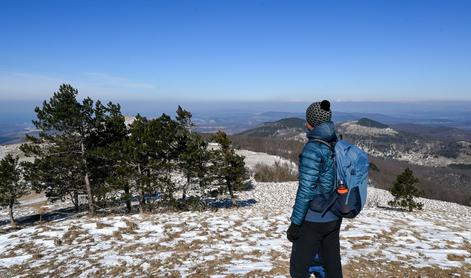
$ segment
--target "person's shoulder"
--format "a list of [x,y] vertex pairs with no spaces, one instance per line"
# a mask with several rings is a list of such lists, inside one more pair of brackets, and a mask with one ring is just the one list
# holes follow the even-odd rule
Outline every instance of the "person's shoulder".
[[303,151],[303,153],[304,155],[315,154],[319,153],[320,149],[319,143],[312,140],[309,140],[305,145]]

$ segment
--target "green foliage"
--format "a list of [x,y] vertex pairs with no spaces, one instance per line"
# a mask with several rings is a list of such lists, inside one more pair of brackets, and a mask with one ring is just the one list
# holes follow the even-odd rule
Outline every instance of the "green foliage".
[[211,155],[209,151],[207,142],[198,134],[192,132],[192,128],[194,125],[191,120],[192,114],[178,106],[176,119],[179,124],[177,135],[178,147],[179,152],[177,165],[179,169],[184,176],[186,181],[180,189],[182,192],[182,199],[185,199],[187,194],[187,189],[198,187],[200,196],[204,194],[205,190],[213,181],[211,170]]
[[12,225],[15,225],[15,221],[13,215],[13,206],[18,199],[23,196],[27,192],[28,188],[27,184],[20,179],[22,174],[20,168],[19,169],[18,157],[14,157],[10,154],[9,154],[0,161],[0,205],[4,206],[8,206],[10,211],[10,220]]
[[[170,207],[178,209],[184,209],[188,208],[185,200],[177,200],[175,194],[179,189],[182,193],[182,199],[185,199],[189,185],[193,184],[199,191],[199,198],[205,196],[205,186],[211,183],[209,167],[210,156],[206,143],[200,135],[191,132],[191,114],[179,107],[176,120],[171,119],[168,115],[163,114],[160,118],[149,120],[138,115],[129,128],[129,135],[119,142],[106,149],[109,159],[117,162],[113,177],[108,182],[117,185],[117,189],[123,188],[123,200],[127,201],[128,212],[131,208],[130,200],[133,195],[139,195],[139,205],[140,211],[151,210],[157,207]],[[186,178],[186,183],[179,188],[172,179],[172,173],[181,172]],[[159,202],[146,200],[145,196],[160,194]]]
[[237,155],[231,145],[231,141],[228,137],[224,131],[218,131],[213,137],[213,141],[219,144],[220,149],[214,152],[215,161],[214,165],[217,172],[217,176],[220,182],[226,185],[226,188],[229,192],[232,201],[233,203],[235,198],[234,191],[244,189],[245,185],[244,182],[248,177],[248,172],[245,167],[244,158],[243,156]]
[[199,196],[191,196],[189,197],[184,199],[180,199],[175,202],[175,208],[182,211],[202,211],[208,208],[208,206],[204,200]]
[[[78,91],[71,86],[63,84],[50,99],[35,109],[37,117],[33,122],[40,132],[38,137],[28,136],[28,143],[22,144],[21,149],[27,156],[34,157],[34,161],[23,163],[24,177],[36,191],[45,193],[50,201],[71,199],[78,211],[78,195],[87,194],[89,210],[93,215],[96,207],[105,207],[125,203],[128,212],[132,211],[132,199],[138,195],[140,212],[160,207],[172,207],[178,209],[201,209],[205,198],[214,187],[223,184],[234,199],[233,191],[243,189],[247,173],[242,156],[237,156],[226,133],[218,132],[213,139],[222,147],[216,150],[208,150],[208,144],[201,135],[193,132],[192,114],[178,105],[175,120],[166,114],[154,119],[148,119],[138,114],[132,124],[126,127],[120,105],[111,103],[104,105],[98,100],[87,98],[80,103],[77,99]],[[174,177],[177,172],[185,177],[186,183],[176,184]],[[175,198],[177,191],[182,193],[182,199]],[[159,200],[147,197],[159,195]]]
[[367,118],[360,118],[357,123],[362,126],[368,127],[383,128],[388,128],[389,126],[377,121]]
[[394,196],[394,200],[389,202],[391,206],[404,208],[412,211],[415,209],[421,210],[423,208],[423,204],[414,201],[414,197],[422,196],[422,192],[417,189],[416,185],[418,180],[413,174],[412,170],[406,168],[403,173],[397,176],[396,180],[390,190],[390,193]]
[[176,120],[179,124],[182,127],[186,130],[191,131],[194,126],[194,125],[191,120],[192,116],[192,113],[184,109],[179,105],[176,112]]
[[177,154],[177,134],[176,136],[177,123],[165,114],[158,118],[150,120],[138,115],[134,121],[130,126],[128,132],[128,136],[124,136],[121,140],[104,148],[102,151],[106,153],[111,164],[114,165],[113,174],[108,180],[109,184],[114,184],[117,190],[122,189],[124,193],[121,197],[126,203],[129,212],[131,209],[131,201],[133,194],[139,195],[139,207],[141,212],[147,209],[152,209],[152,204],[145,201],[145,195],[153,195],[157,192],[160,192],[162,200],[159,204],[165,203],[170,204],[174,198],[175,187],[170,176],[175,165],[175,158]]
[[63,199],[66,195],[75,196],[71,199],[77,201],[76,195],[86,192],[88,196],[89,209],[92,214],[95,210],[95,197],[101,199],[107,190],[105,181],[108,176],[111,168],[106,159],[99,156],[97,151],[120,139],[126,135],[126,130],[123,117],[120,111],[120,106],[110,102],[105,106],[99,101],[94,102],[91,98],[84,99],[81,104],[76,98],[78,91],[70,85],[64,84],[59,89],[48,101],[44,101],[41,107],[34,108],[38,118],[32,122],[40,131],[38,138],[28,136],[29,144],[23,144],[22,149],[26,155],[35,157],[34,163],[25,164],[27,174],[25,178],[33,184],[35,189],[39,191],[45,191],[47,196],[51,199]]
[[269,137],[275,136],[280,129],[286,129],[295,130],[301,132],[305,130],[305,123],[306,123],[305,119],[295,118],[286,118],[273,122],[267,122],[262,125],[255,128],[244,131],[238,134],[239,136],[256,137],[260,137],[265,139]]

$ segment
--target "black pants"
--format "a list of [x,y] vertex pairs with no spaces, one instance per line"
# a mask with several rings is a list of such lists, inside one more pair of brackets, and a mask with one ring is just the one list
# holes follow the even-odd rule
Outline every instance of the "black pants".
[[325,268],[328,278],[342,278],[342,271],[340,253],[339,233],[342,220],[341,219],[330,222],[322,223],[304,221],[301,228],[300,238],[293,243],[290,261],[290,275],[294,278],[304,278],[310,276],[308,270],[313,261],[316,254],[320,254],[320,258],[321,262]]

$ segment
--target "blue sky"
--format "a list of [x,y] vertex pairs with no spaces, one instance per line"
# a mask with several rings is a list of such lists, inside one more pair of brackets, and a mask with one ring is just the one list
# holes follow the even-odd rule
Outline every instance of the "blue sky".
[[70,83],[79,89],[82,96],[89,95],[96,98],[116,100],[215,101],[311,101],[323,98],[340,101],[366,101],[471,100],[471,1],[398,0],[350,1],[229,1],[44,1],[2,0],[0,4],[0,100],[35,100],[48,98],[62,83]]

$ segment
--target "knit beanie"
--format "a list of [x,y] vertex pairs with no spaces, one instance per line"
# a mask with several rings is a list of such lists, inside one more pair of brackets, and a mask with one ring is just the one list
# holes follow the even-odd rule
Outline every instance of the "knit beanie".
[[315,102],[313,103],[307,108],[306,113],[306,120],[311,126],[315,127],[324,122],[331,121],[332,111],[331,113],[330,106],[330,102],[326,100],[324,100],[320,102]]

